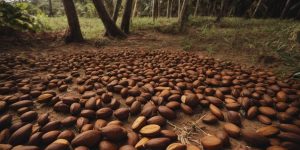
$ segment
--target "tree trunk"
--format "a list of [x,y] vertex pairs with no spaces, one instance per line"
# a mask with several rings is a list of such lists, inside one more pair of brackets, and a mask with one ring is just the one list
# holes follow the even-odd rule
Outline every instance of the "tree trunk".
[[222,0],[220,8],[216,21],[216,23],[219,23],[224,15],[224,11],[226,6],[227,6],[227,0]]
[[138,3],[139,0],[135,0],[134,5],[134,6],[132,14],[132,18],[136,17],[137,15],[137,11],[138,13],[137,9]]
[[70,42],[80,42],[84,41],[83,38],[81,31],[79,22],[76,11],[75,6],[73,0],[62,0],[64,7],[68,22],[69,27],[69,31],[70,31],[65,40],[65,42],[69,43]]
[[[115,5],[113,14],[112,19],[115,24],[118,18],[119,12],[119,11],[122,1],[123,0],[117,0]],[[104,36],[108,36],[109,35],[107,31],[106,30]]]
[[122,19],[121,25],[121,29],[127,34],[129,34],[130,22],[132,10],[132,6],[133,0],[127,0],[126,3],[125,8]]
[[201,0],[197,0],[196,3],[194,14],[194,17],[198,16],[197,15],[199,5],[199,1]]
[[281,14],[280,18],[283,19],[284,19],[285,15],[290,3],[290,0],[287,0],[284,8]]
[[259,0],[254,11],[252,15],[252,18],[255,17],[256,14],[261,5],[262,1],[263,0]]
[[158,7],[158,0],[153,0],[152,7],[152,17],[154,22],[157,18],[158,12],[157,13]]
[[113,17],[112,17],[114,22],[116,23],[116,22],[118,18],[120,8],[122,1],[123,0],[117,0],[114,8]]
[[48,0],[49,6],[49,15],[47,16],[52,17],[53,15],[52,2],[52,0]]
[[160,4],[161,6],[160,0],[157,0],[157,16],[160,17],[161,16],[160,12],[161,14],[160,9]]
[[170,14],[170,0],[167,0],[167,6],[166,17],[169,18],[170,16],[169,12]]
[[217,0],[214,0],[212,11],[212,14],[215,15],[216,13]]
[[180,16],[178,21],[179,25],[179,32],[180,32],[184,31],[186,23],[187,23],[190,12],[189,8],[190,2],[190,0],[184,0],[182,6],[182,8]]
[[178,18],[180,18],[181,10],[181,0],[178,0]]
[[104,5],[103,0],[93,0],[93,2],[95,6],[99,16],[102,21],[109,36],[116,37],[125,38],[126,36],[126,34],[125,34],[118,28],[114,22],[110,17],[106,10]]
[[173,0],[171,0],[170,6],[170,10],[169,15],[171,18],[173,15]]

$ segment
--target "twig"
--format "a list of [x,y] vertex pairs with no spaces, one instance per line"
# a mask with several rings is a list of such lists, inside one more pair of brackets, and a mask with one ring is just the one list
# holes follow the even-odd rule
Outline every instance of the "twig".
[[191,141],[201,146],[202,148],[202,145],[199,141],[189,138],[188,137],[189,141]]
[[195,122],[197,125],[198,121],[199,121],[203,119],[207,114],[205,114],[197,120]]
[[182,131],[183,131],[183,129],[179,127],[167,120],[167,123],[171,126],[176,129],[178,129]]
[[200,131],[206,135],[210,136],[212,135],[206,132],[202,129],[200,127],[196,126],[196,129]]

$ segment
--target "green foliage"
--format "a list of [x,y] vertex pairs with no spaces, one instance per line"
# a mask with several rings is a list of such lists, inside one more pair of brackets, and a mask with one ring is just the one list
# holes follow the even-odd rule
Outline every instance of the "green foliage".
[[[61,16],[65,15],[65,13],[63,5],[61,0],[51,0],[52,4],[52,10],[53,16]],[[31,4],[35,6],[41,10],[44,14],[49,15],[50,15],[49,5],[49,1],[47,0],[35,0],[35,2],[31,1],[33,2]]]
[[82,2],[76,2],[75,5],[77,12],[80,17],[84,17],[89,18],[96,17],[98,16],[95,7],[92,2],[80,3]]
[[22,31],[37,31],[42,29],[42,25],[40,21],[34,16],[29,13],[33,13],[34,9],[31,9],[30,5],[26,3],[18,3],[17,5],[13,5],[10,3],[6,3],[8,2],[1,1],[0,4],[0,29],[6,29],[11,28],[15,30]]
[[20,2],[13,4],[22,11],[22,13],[30,14],[31,15],[36,15],[34,16],[38,15],[42,15],[43,14],[42,10],[37,7],[38,6],[31,4],[33,3],[25,2]]

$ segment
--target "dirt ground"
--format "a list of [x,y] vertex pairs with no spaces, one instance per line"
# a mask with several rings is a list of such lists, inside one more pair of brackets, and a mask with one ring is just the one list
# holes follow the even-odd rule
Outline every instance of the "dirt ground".
[[[87,55],[92,58],[93,53],[98,53],[112,51],[124,51],[122,50],[135,51],[138,53],[143,53],[143,51],[153,51],[151,50],[165,51],[182,52],[182,48],[180,44],[180,35],[166,35],[154,32],[150,33],[146,31],[141,31],[130,36],[125,40],[101,40],[94,42],[90,42],[79,44],[65,44],[58,42],[54,44],[38,44],[31,47],[18,47],[14,49],[4,50],[0,55],[7,54],[21,58],[19,59],[25,58],[26,61],[37,60],[46,64],[51,64],[51,61],[55,62],[55,56],[62,60],[65,55],[77,55],[79,51],[79,55]],[[169,122],[171,123],[165,128],[171,129],[180,134],[180,130],[178,128],[189,128],[196,125],[202,129],[203,132],[197,131],[188,138],[193,139],[187,142],[200,146],[200,139],[206,135],[213,135],[223,129],[224,122],[220,122],[215,125],[208,125],[199,120],[209,112],[209,108],[204,108],[199,106],[196,110],[194,115],[190,116],[178,111],[176,120]],[[26,75],[25,78],[29,77],[38,76],[43,78],[50,72],[37,72],[27,66],[26,68],[20,66],[13,68],[15,73]],[[60,120],[67,116],[53,111],[51,107],[39,105],[36,105],[38,113],[42,114],[47,112],[51,114],[51,118],[55,120]],[[242,123],[242,128],[254,130],[266,125],[264,125],[255,120],[250,121],[243,118]],[[249,146],[241,139],[230,138],[232,146],[226,149],[242,148],[240,149],[256,149]],[[66,92],[59,92],[56,90],[58,96],[62,96],[71,95],[76,97],[80,97],[76,91],[76,84],[71,84]],[[199,57],[207,57],[204,52],[199,51],[197,52],[188,52]],[[244,70],[252,69],[249,64],[240,64]],[[131,117],[126,124],[129,126],[136,117]],[[9,112],[14,114],[14,120],[17,121],[17,117],[14,112]],[[118,94],[114,97],[122,99]],[[178,127],[174,128],[171,124],[173,124]],[[123,107],[125,106],[123,101],[121,101]],[[116,56],[115,60],[120,61]],[[44,62],[40,58],[44,59],[47,58]],[[219,55],[216,59],[221,58]],[[68,63],[66,59],[66,66]]]

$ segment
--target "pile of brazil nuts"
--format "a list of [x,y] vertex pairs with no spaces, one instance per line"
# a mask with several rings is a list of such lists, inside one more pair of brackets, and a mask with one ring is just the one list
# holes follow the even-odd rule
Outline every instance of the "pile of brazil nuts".
[[[104,150],[199,150],[245,149],[294,150],[300,149],[300,117],[299,113],[300,101],[300,83],[290,79],[283,80],[276,77],[272,72],[256,69],[245,69],[234,63],[217,60],[186,52],[161,50],[133,50],[106,49],[102,50],[84,50],[77,52],[54,51],[42,52],[12,52],[0,53],[0,150],[91,150],[95,149]],[[218,128],[215,133],[195,126],[186,132],[184,138],[180,135],[186,129],[175,122],[179,119],[179,114],[183,114],[185,118],[193,117],[199,112],[195,110],[201,110],[203,116],[198,118],[197,122],[202,126]],[[206,134],[196,138],[188,137],[201,130]],[[246,122],[255,122],[258,126],[252,128],[246,127]],[[239,141],[243,146],[235,144],[231,141]]]

